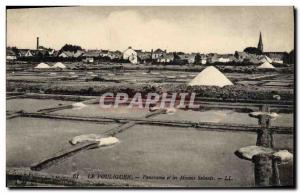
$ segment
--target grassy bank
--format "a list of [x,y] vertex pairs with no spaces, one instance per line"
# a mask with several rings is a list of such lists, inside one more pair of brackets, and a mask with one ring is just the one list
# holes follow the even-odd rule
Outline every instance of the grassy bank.
[[[231,86],[226,86],[222,88],[218,87],[198,86],[188,86],[185,84],[167,84],[161,85],[155,84],[151,85],[147,84],[135,84],[119,83],[105,84],[94,83],[80,84],[76,83],[72,84],[65,84],[52,82],[48,83],[37,83],[11,82],[7,82],[7,91],[10,92],[42,93],[51,94],[76,95],[91,96],[99,96],[107,92],[116,93],[122,92],[127,94],[132,97],[138,92],[145,96],[148,92],[160,93],[164,92],[173,93],[190,93],[195,92],[197,97],[206,98],[210,98],[221,101],[249,101],[254,100],[261,101],[259,100],[265,101],[269,100],[284,104],[288,101],[294,101],[294,91],[280,90],[267,90],[259,89],[258,87],[237,85]],[[281,99],[280,101],[275,101],[274,95],[280,95]]]

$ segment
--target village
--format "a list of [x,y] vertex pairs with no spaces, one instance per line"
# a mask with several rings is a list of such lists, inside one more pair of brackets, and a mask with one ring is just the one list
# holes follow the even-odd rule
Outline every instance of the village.
[[[294,47],[290,50],[265,50],[270,47],[265,39],[273,34],[251,28],[257,35],[249,38],[253,44],[249,45],[243,42],[237,42],[245,49],[237,50],[232,53],[213,53],[200,50],[193,52],[168,49],[162,46],[145,49],[126,44],[117,49],[86,49],[78,43],[68,43],[63,39],[63,47],[54,49],[46,43],[46,38],[35,34],[30,42],[35,48],[20,47],[11,43],[6,49],[6,173],[7,187],[98,187],[102,188],[137,187],[143,188],[212,187],[250,188],[257,187],[291,187],[295,185],[295,148],[295,58]],[[73,10],[87,9],[92,12],[91,8],[72,8]],[[109,8],[96,8],[105,12]],[[174,9],[169,20],[173,21]],[[108,19],[116,17],[108,14]],[[99,35],[98,42],[102,41]]]
[[[185,65],[200,65],[220,63],[236,63],[237,65],[242,63],[247,64],[259,64],[267,60],[268,63],[282,64],[287,63],[293,63],[294,54],[292,50],[290,53],[286,52],[263,52],[263,48],[258,46],[258,48],[252,47],[245,48],[245,51],[237,51],[231,54],[224,54],[210,53],[206,54],[196,53],[172,52],[168,52],[165,50],[159,48],[151,51],[144,51],[139,49],[135,49],[129,46],[126,50],[122,51],[98,50],[87,50],[83,49],[79,46],[75,46],[66,44],[62,49],[56,50],[39,45],[39,37],[37,37],[36,49],[29,49],[7,48],[7,61],[42,61],[46,62],[61,61],[84,62],[82,63],[95,64],[101,62],[124,63],[129,62],[133,64],[146,64]],[[262,47],[262,38],[260,33],[260,41]],[[42,68],[47,68],[47,66],[43,66]],[[60,64],[58,68],[62,67]],[[54,67],[50,65],[49,67]]]

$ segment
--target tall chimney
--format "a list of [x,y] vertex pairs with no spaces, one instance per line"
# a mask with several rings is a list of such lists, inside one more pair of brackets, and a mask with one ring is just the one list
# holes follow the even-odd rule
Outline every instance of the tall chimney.
[[37,37],[37,42],[36,46],[37,46],[36,48],[38,51],[39,47],[39,37]]

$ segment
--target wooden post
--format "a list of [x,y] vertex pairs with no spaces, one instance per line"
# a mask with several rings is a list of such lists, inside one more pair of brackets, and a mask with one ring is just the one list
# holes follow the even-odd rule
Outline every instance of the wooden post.
[[[273,148],[273,143],[271,131],[270,129],[271,125],[271,121],[269,116],[267,115],[261,115],[259,118],[259,124],[261,128],[257,131],[257,141],[256,145],[259,146],[267,147],[269,148]],[[268,105],[263,105],[261,109],[262,112],[269,112],[269,108]]]
[[281,183],[279,174],[278,163],[280,163],[280,158],[274,157],[273,155],[272,162],[272,169],[273,173],[272,178],[272,185],[277,186],[281,186]]
[[[255,185],[258,186],[280,186],[280,180],[279,176],[278,163],[277,159],[275,159],[273,155],[265,154],[259,154],[255,156],[254,156],[252,161],[255,163],[254,169],[255,175]],[[273,139],[271,127],[271,121],[270,116],[262,114],[259,118],[259,123],[261,127],[257,132],[257,141],[256,145],[265,147],[270,148],[274,148],[274,144]],[[268,105],[264,105],[260,108],[262,112],[269,112],[269,108]]]
[[272,164],[272,155],[268,154],[258,154],[254,156],[253,156],[252,160],[254,163],[254,168],[255,182],[255,186],[262,187],[272,186],[272,177],[273,173]]
[[261,128],[257,130],[257,141],[256,145],[259,146],[261,146],[271,148],[273,147],[272,141],[273,141],[272,139],[270,127],[270,118],[266,115],[261,115],[259,120]]

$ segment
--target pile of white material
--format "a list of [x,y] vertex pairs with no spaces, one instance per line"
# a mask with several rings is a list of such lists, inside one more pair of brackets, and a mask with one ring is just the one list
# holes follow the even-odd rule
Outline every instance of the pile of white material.
[[273,113],[265,112],[252,112],[248,114],[252,117],[253,117],[257,118],[262,115],[266,115],[272,119],[274,120],[278,117],[280,116],[276,113],[274,111]]
[[267,61],[264,62],[264,63],[257,67],[257,68],[262,69],[274,69],[275,67]]
[[39,64],[34,68],[38,69],[42,69],[51,68],[48,64],[44,63],[41,63]]
[[53,66],[51,67],[54,68],[62,68],[63,69],[67,67],[63,64],[64,63],[58,62]]
[[236,152],[241,158],[245,159],[252,160],[252,159],[254,155],[266,153],[267,154],[276,152],[273,149],[260,146],[246,146],[248,147],[243,147],[241,148]]
[[273,149],[260,146],[248,146],[246,147],[240,148],[236,153],[239,157],[244,159],[251,160],[252,160],[253,156],[260,154],[271,154],[275,157],[280,158],[280,160],[283,164],[284,163],[292,161],[293,157],[293,154],[286,150],[280,150],[276,151]]
[[196,85],[213,86],[217,86],[222,87],[228,85],[233,85],[233,83],[221,72],[216,68],[212,66],[209,66],[199,73],[188,85],[192,86]]
[[116,137],[114,137],[108,136],[110,137],[94,134],[88,134],[84,135],[80,135],[73,138],[70,141],[71,144],[74,145],[78,143],[90,141],[88,142],[98,142],[98,146],[100,147],[113,145],[120,142],[119,141]]
[[76,109],[81,109],[87,106],[83,103],[81,102],[77,102],[79,103],[74,103],[73,102],[72,107]]
[[177,112],[176,108],[172,107],[164,108],[159,107],[161,106],[153,106],[155,107],[150,107],[150,109],[149,110],[153,112],[159,110],[164,110],[163,114],[164,113],[165,114],[172,115],[176,113]]
[[279,95],[273,95],[273,98],[277,100],[281,100],[281,96]]
[[171,107],[170,108],[166,108],[166,114],[171,115],[175,114],[177,110],[175,108]]
[[293,158],[293,153],[292,155],[289,151],[285,150],[281,150],[273,154],[275,157],[279,157],[282,163],[283,162],[288,162],[292,160]]
[[119,143],[119,142],[118,138],[114,137],[104,137],[106,138],[102,138],[98,140],[99,142],[99,147],[114,145],[114,144]]
[[85,135],[80,135],[72,138],[69,142],[73,145],[74,145],[81,142],[90,141],[95,141],[95,140],[103,137],[104,136],[93,134],[87,134]]

